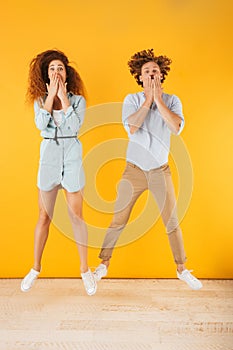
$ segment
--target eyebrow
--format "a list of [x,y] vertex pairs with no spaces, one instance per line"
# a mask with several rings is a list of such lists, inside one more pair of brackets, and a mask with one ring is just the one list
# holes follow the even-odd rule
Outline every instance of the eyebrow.
[[[141,70],[145,70],[150,68],[149,67],[145,67]],[[160,68],[157,66],[153,66],[153,68],[158,68],[156,69]]]
[[[58,63],[58,67],[65,67],[63,65],[59,64]],[[54,67],[56,65],[53,64],[48,67]]]

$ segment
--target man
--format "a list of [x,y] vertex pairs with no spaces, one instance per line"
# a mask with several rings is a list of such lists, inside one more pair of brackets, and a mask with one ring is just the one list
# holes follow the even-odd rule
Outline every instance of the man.
[[171,60],[165,56],[154,56],[153,49],[138,52],[132,56],[128,64],[131,73],[139,84],[145,91],[127,95],[123,104],[122,118],[124,126],[128,133],[129,141],[126,160],[127,164],[118,188],[118,193],[113,220],[106,234],[102,248],[99,256],[102,260],[101,264],[95,269],[94,276],[97,281],[106,276],[113,250],[121,232],[127,223],[134,204],[140,195],[147,189],[151,191],[159,207],[168,236],[170,245],[177,268],[177,277],[187,283],[189,287],[195,290],[202,288],[202,283],[187,270],[185,266],[186,257],[183,244],[182,235],[176,212],[176,199],[170,170],[168,162],[171,132],[179,136],[184,126],[184,120],[181,102],[177,96],[163,93],[162,84],[170,69]]

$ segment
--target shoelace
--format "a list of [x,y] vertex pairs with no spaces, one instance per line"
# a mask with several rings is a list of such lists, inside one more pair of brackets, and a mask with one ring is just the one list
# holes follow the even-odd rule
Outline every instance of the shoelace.
[[186,271],[185,272],[185,273],[188,277],[189,279],[195,282],[197,279],[190,273],[194,271],[192,270],[188,270]]
[[91,271],[88,271],[83,278],[84,282],[88,289],[91,288],[93,288],[95,284],[94,278],[93,277],[91,273]]
[[103,276],[102,272],[104,271],[105,273],[106,269],[106,268],[102,266],[98,266],[95,271],[94,274],[98,276],[98,278],[101,278]]
[[97,272],[100,271],[105,270],[105,268],[101,266],[98,266],[95,271]]
[[27,283],[30,283],[31,284],[37,276],[37,275],[32,272],[30,272],[27,277],[26,276],[25,283],[29,284]]

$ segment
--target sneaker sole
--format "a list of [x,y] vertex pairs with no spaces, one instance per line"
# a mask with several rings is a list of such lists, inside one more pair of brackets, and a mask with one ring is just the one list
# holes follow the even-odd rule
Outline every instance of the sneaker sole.
[[95,294],[97,290],[97,285],[93,292],[90,293],[86,291],[87,295],[90,296],[94,295]]
[[184,280],[178,277],[179,280],[186,283],[189,288],[193,290],[199,290],[204,286],[202,285],[196,288],[192,287]]
[[28,292],[31,288],[31,287],[27,289],[24,288],[21,282],[21,291],[24,292]]

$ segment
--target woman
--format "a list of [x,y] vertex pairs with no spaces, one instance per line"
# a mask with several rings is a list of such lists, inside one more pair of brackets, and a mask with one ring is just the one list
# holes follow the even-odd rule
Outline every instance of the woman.
[[33,267],[23,280],[21,284],[21,290],[25,292],[29,291],[41,270],[41,260],[44,248],[48,237],[49,229],[53,214],[58,189],[62,187],[64,189],[67,201],[69,215],[77,244],[80,257],[80,265],[81,275],[87,294],[92,296],[96,291],[96,283],[90,270],[87,263],[87,229],[82,214],[82,192],[84,187],[85,181],[82,165],[82,147],[80,142],[77,138],[77,134],[83,122],[85,109],[84,88],[83,82],[76,70],[69,65],[68,59],[63,52],[56,50],[48,50],[37,55],[30,63],[29,80],[27,95],[29,102],[34,102],[35,118],[36,127],[41,131],[42,140],[40,150],[40,162],[38,174],[39,202],[39,218],[35,229],[34,246],[34,263]]

